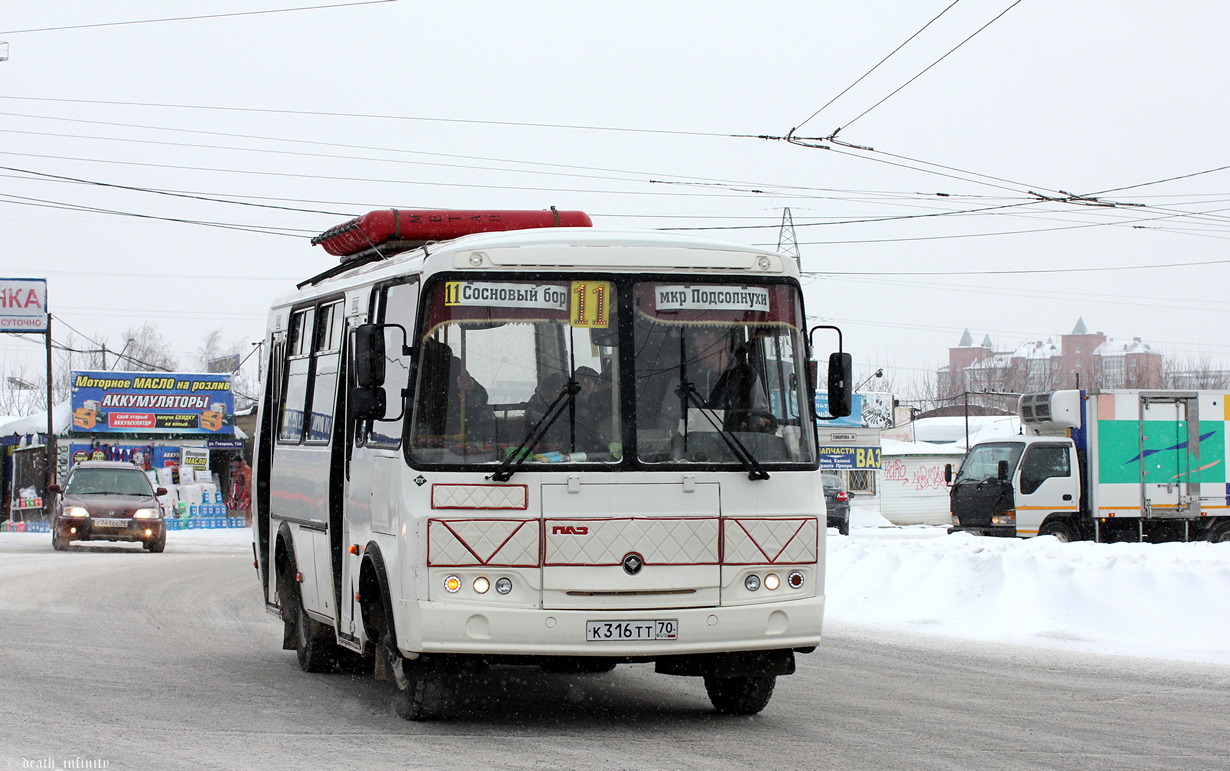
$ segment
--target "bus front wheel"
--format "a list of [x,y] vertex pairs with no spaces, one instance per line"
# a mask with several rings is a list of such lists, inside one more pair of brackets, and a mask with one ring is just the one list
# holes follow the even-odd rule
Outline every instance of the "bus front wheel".
[[757,714],[767,706],[775,687],[776,675],[725,677],[706,675],[704,679],[705,687],[711,702],[719,713],[733,715],[746,715]]
[[394,679],[395,690],[393,700],[394,711],[403,719],[416,721],[430,719],[436,717],[444,697],[445,684],[440,676],[428,676],[416,671],[415,664],[402,660],[402,672],[397,674]]

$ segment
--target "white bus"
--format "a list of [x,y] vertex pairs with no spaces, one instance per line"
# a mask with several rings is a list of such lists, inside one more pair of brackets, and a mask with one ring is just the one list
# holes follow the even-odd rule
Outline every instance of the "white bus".
[[[267,367],[256,442],[254,538],[266,606],[284,622],[284,642],[307,672],[358,666],[391,683],[394,708],[405,719],[427,718],[446,704],[451,679],[493,665],[531,665],[550,671],[605,673],[621,663],[651,663],[663,674],[703,677],[712,704],[722,713],[753,714],[768,704],[777,676],[794,673],[794,653],[811,652],[821,640],[825,514],[815,438],[813,367],[796,264],[778,253],[722,241],[667,234],[599,232],[581,212],[418,212],[393,210],[365,214],[314,239],[343,260],[272,306],[267,337]],[[849,355],[838,352],[829,361],[830,404],[848,403]]]

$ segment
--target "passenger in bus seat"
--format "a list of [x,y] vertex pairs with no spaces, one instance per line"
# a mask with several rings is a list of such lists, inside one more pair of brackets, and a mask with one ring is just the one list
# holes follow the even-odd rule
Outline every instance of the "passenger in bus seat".
[[574,376],[581,389],[576,397],[576,451],[590,453],[608,452],[610,444],[618,438],[613,435],[613,411],[611,380],[587,365],[577,368]]

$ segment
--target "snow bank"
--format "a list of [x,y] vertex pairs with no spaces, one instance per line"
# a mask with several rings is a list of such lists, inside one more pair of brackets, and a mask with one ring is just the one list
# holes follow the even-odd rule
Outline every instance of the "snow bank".
[[[1060,543],[1052,537],[1015,540],[946,534],[946,528],[926,526],[891,527],[872,504],[854,499],[851,537],[827,531],[826,630],[831,633],[882,636],[885,631],[944,639],[960,639],[1013,647],[1039,647],[1230,664],[1230,543],[1118,544]],[[251,555],[251,530],[244,529],[171,531],[168,535],[167,556],[185,552]],[[21,566],[54,569],[65,555],[53,552],[47,534],[0,533],[0,578]],[[100,548],[123,549],[124,545],[102,543]]]
[[[883,627],[905,632],[1020,645],[1036,645],[1104,653],[1230,663],[1230,544],[1128,544],[1060,543],[1052,537],[1019,540],[945,534],[945,528],[902,528],[898,537],[891,531],[855,530],[848,539],[829,532],[826,586],[828,627]],[[920,537],[926,530],[936,537]]]

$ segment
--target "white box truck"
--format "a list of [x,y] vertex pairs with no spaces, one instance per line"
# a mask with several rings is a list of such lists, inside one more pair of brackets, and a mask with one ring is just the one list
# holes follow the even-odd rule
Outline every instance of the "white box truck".
[[1130,541],[1230,541],[1230,487],[1227,483],[1227,422],[1230,418],[1230,396],[1222,392],[1119,390],[1095,392],[1065,390],[1022,395],[1019,402],[1022,435],[977,443],[969,449],[954,479],[950,466],[945,475],[951,485],[952,532],[1005,536],[1055,535],[1061,540]]

